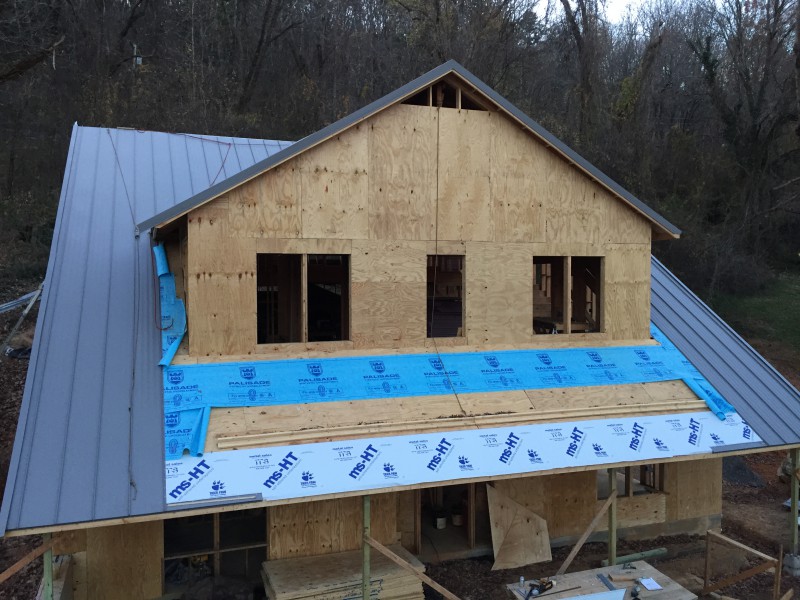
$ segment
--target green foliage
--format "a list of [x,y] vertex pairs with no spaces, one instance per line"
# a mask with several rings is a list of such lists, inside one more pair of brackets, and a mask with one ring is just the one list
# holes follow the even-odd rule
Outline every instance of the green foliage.
[[786,343],[800,353],[800,314],[798,310],[800,295],[800,270],[779,274],[773,282],[757,293],[748,295],[740,295],[726,294],[719,297],[714,307],[734,328],[745,336]]
[[34,287],[44,278],[55,217],[55,204],[49,196],[35,196],[31,194],[19,194],[12,196],[0,196],[0,223],[4,224],[0,232],[0,282],[17,287],[20,282]]

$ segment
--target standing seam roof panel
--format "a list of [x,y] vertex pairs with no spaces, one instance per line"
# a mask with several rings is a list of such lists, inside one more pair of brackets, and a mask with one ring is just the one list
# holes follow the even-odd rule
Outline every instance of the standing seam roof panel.
[[774,446],[800,443],[800,393],[762,357],[658,261],[654,258],[652,262],[652,320],[700,371],[704,376],[736,409],[768,445]]

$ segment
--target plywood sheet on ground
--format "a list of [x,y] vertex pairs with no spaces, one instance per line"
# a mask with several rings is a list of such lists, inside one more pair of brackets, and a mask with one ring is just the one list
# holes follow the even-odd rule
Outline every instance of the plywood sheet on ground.
[[490,518],[492,542],[495,559],[492,570],[515,568],[539,562],[546,562],[552,559],[547,523],[543,518],[500,492],[488,484],[487,491]]

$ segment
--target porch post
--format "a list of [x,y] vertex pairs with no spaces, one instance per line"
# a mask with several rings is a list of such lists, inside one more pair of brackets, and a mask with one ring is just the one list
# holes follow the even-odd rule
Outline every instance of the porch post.
[[[608,510],[608,546],[609,558],[608,556],[609,565],[615,565],[617,553],[617,531],[616,533],[617,519],[616,511],[617,505],[617,499],[615,496]],[[608,477],[609,495],[617,489],[616,468],[607,469]]]
[[363,495],[363,529],[362,550],[363,554],[362,571],[362,600],[370,600],[370,547],[366,540],[371,536],[370,495]]

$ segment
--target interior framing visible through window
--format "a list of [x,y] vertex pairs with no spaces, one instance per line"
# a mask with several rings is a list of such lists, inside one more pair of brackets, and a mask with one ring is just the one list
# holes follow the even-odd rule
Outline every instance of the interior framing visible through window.
[[350,255],[332,254],[257,254],[257,344],[339,341],[350,339]]
[[[665,488],[665,470],[667,466],[662,463],[655,463],[628,467],[620,467],[615,469],[617,492],[620,497],[631,497],[646,494],[663,492]],[[597,475],[597,500],[608,498],[608,475],[606,470],[598,470]]]
[[464,255],[427,255],[427,306],[426,337],[431,338],[462,337],[464,329]]
[[532,277],[533,295],[532,315],[533,321],[533,330],[535,334],[570,333],[589,333],[603,331],[602,312],[603,278],[603,257],[538,256],[533,258],[533,273]]

